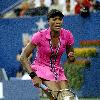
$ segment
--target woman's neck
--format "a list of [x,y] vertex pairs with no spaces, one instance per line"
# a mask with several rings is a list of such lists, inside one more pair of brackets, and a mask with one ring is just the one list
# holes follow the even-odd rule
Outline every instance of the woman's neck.
[[51,32],[50,35],[51,33],[51,38],[58,38],[60,34],[58,33],[60,32]]

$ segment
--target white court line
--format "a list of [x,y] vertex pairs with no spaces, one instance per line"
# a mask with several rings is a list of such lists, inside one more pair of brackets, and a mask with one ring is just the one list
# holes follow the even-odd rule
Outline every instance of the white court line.
[[3,93],[3,84],[4,83],[0,82],[0,99],[3,99],[4,98]]

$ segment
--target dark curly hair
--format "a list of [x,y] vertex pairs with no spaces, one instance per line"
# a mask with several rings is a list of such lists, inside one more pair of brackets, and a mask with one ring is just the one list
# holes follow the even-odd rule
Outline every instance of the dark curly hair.
[[53,18],[57,16],[61,17],[63,19],[64,16],[61,11],[54,9],[53,9],[49,11],[47,15],[47,20],[50,20],[48,19]]

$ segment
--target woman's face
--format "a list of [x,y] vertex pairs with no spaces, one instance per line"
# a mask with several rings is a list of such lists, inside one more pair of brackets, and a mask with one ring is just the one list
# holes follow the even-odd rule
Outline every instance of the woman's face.
[[48,21],[51,31],[55,32],[59,32],[61,28],[63,20],[61,17],[57,16],[53,18],[50,18]]

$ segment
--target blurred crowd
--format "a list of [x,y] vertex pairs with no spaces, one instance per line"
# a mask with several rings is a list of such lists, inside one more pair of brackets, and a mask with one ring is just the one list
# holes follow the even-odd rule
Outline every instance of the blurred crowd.
[[61,11],[62,11],[62,12],[65,16],[68,15],[80,14],[82,12],[97,12],[95,11],[100,10],[100,0],[63,0],[63,2],[62,4],[60,0],[47,0],[49,1],[43,0],[39,0],[39,3],[37,4],[36,0],[26,0],[24,1],[20,4],[20,5],[13,9],[12,14],[10,16],[12,17],[13,14],[13,17],[26,17],[35,16],[42,15],[46,15],[48,11],[50,11],[52,9],[57,9]]

